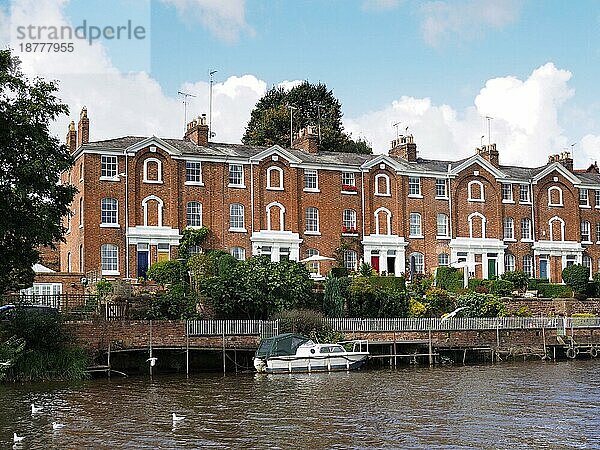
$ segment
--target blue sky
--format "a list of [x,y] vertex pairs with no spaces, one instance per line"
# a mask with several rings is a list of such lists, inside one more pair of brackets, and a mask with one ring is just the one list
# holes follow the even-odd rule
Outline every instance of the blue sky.
[[[62,20],[76,25],[84,19],[98,23],[115,23],[128,17],[148,27],[150,36],[140,51],[129,47],[124,42],[102,41],[93,47],[101,53],[89,53],[81,57],[82,76],[64,75],[51,63],[32,60],[29,72],[56,76],[62,83],[66,99],[74,111],[86,102],[91,116],[98,119],[97,138],[125,133],[124,124],[133,133],[176,135],[182,108],[176,92],[184,88],[199,95],[190,106],[191,113],[206,112],[208,68],[216,69],[215,126],[222,140],[238,142],[252,106],[266,88],[285,81],[302,80],[326,82],[343,104],[347,129],[372,141],[377,153],[386,151],[387,141],[395,136],[390,124],[399,121],[408,126],[429,156],[442,157],[447,154],[470,154],[487,130],[484,115],[494,116],[492,138],[498,142],[507,163],[542,164],[548,154],[576,144],[576,159],[580,166],[594,159],[600,146],[600,85],[600,2],[594,1],[455,0],[451,1],[379,0],[155,0],[64,1],[0,0],[4,15],[14,21],[18,10],[31,21],[40,3],[48,4],[43,21]],[[137,115],[145,120],[143,126],[130,119]],[[85,76],[85,72],[101,74],[95,80]],[[154,109],[169,111],[163,115],[149,113]],[[91,57],[102,54],[102,65]],[[532,155],[524,156],[525,149],[534,149]],[[107,72],[120,78],[109,81]],[[121,121],[113,112],[123,111]]]

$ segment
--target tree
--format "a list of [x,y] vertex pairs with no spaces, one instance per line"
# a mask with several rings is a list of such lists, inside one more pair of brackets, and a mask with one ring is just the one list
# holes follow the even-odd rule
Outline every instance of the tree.
[[344,299],[341,293],[340,279],[329,275],[324,282],[324,291],[323,308],[327,316],[332,317],[343,317],[344,311]]
[[580,294],[585,294],[586,292],[590,274],[589,273],[589,268],[584,266],[580,264],[574,264],[564,268],[562,272],[562,277],[565,283],[572,288],[575,293]]
[[50,246],[62,239],[65,231],[60,219],[67,215],[76,190],[73,186],[59,184],[60,173],[71,168],[73,161],[66,146],[60,144],[58,139],[50,135],[49,124],[62,115],[68,113],[68,109],[56,96],[57,86],[55,82],[48,82],[38,78],[31,80],[24,76],[19,67],[20,61],[7,50],[0,50],[0,209],[3,213],[0,217],[0,246],[4,262],[0,266],[0,294],[32,285],[34,275],[32,267],[39,259],[39,246]]
[[283,147],[289,147],[290,141],[290,110],[288,106],[296,107],[293,112],[293,125],[294,133],[307,126],[318,126],[320,121],[321,135],[320,150],[372,154],[372,149],[365,139],[352,140],[351,135],[343,131],[342,120],[341,103],[334,96],[324,83],[313,84],[305,81],[287,91],[281,87],[273,87],[259,100],[251,113],[251,117],[242,140],[244,144],[253,145],[269,146],[277,144]]

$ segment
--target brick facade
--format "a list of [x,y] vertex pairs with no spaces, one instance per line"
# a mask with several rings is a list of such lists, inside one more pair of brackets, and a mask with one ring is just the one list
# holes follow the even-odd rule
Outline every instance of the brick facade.
[[[162,258],[176,258],[179,239],[188,222],[188,204],[191,209],[191,218],[210,229],[207,247],[226,250],[247,258],[254,254],[266,254],[276,261],[287,257],[296,261],[316,252],[330,258],[343,243],[346,249],[346,264],[355,267],[361,259],[385,273],[431,272],[436,266],[463,262],[474,275],[485,278],[503,273],[505,268],[526,269],[533,277],[545,276],[559,283],[562,268],[574,262],[588,264],[596,273],[599,261],[597,226],[600,217],[600,176],[592,166],[586,171],[573,171],[569,154],[553,155],[546,166],[529,168],[499,165],[500,155],[494,144],[477,149],[472,157],[458,161],[437,161],[420,158],[411,135],[394,141],[388,156],[321,152],[313,129],[302,130],[293,148],[249,146],[208,142],[207,129],[204,116],[190,123],[184,139],[126,137],[88,143],[90,122],[84,109],[77,128],[71,123],[67,139],[76,161],[72,170],[62,175],[62,182],[77,186],[66,243],[61,245],[61,270],[66,271],[96,272],[106,277],[136,277],[144,275],[144,267]],[[582,240],[582,222],[589,222],[589,239]],[[580,190],[587,189],[589,206],[580,203]],[[320,273],[327,273],[333,262],[320,262]]]

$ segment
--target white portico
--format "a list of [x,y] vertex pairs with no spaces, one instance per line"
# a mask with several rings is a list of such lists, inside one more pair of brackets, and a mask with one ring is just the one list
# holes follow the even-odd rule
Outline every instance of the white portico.
[[397,276],[401,276],[404,271],[405,265],[405,248],[408,244],[403,237],[392,235],[371,234],[363,237],[362,243],[364,250],[364,260],[368,263],[379,273],[383,272]]
[[469,264],[469,267],[476,267],[476,263],[480,263],[482,270],[482,278],[488,279],[494,276],[501,275],[504,271],[504,256],[507,246],[500,239],[482,238],[463,238],[459,237],[451,240],[449,246],[451,250],[451,262],[465,262]]

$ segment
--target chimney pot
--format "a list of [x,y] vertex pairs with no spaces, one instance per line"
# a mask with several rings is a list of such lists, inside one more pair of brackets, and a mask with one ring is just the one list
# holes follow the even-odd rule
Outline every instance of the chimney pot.
[[189,141],[201,146],[208,146],[208,125],[206,125],[206,114],[202,114],[202,115],[188,123],[186,128],[186,132],[183,139]]
[[316,131],[316,127],[312,126],[308,126],[300,130],[295,140],[293,141],[292,148],[303,151],[307,153],[315,154],[318,153],[319,147],[319,142],[318,135]]
[[77,136],[77,147],[80,147],[81,145],[89,142],[89,120],[87,114],[87,109],[84,105],[80,113],[80,118],[78,123]]
[[404,135],[396,139],[391,141],[392,147],[389,152],[389,156],[398,157],[404,159],[410,162],[417,162],[417,147],[415,143],[412,135]]

